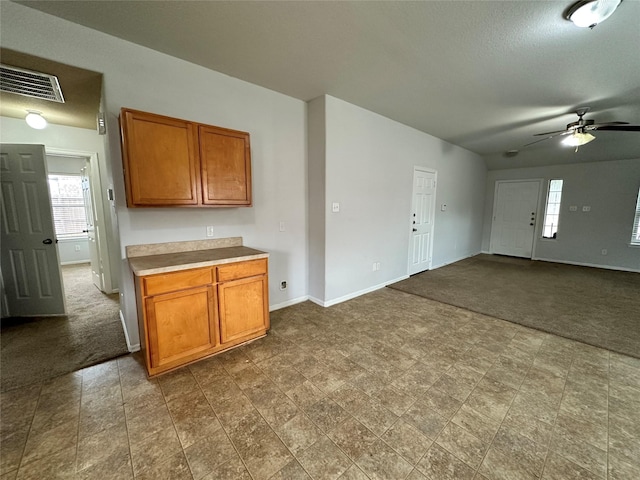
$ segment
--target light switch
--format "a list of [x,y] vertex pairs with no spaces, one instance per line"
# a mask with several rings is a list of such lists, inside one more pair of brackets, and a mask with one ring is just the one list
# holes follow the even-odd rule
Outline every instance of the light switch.
[[281,221],[280,223],[279,221],[279,230],[280,232],[284,232],[285,230],[285,222]]
[[340,211],[340,204],[337,202],[333,202],[332,205],[332,212],[336,213]]
[[442,204],[441,207],[441,211],[445,211],[447,210],[447,206],[446,204]]
[[206,236],[209,237],[213,237],[214,235],[214,227],[212,226],[207,226],[206,229]]

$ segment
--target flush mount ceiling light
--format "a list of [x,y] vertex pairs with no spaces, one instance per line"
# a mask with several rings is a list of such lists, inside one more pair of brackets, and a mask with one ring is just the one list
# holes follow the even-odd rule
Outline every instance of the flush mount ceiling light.
[[42,116],[41,112],[32,110],[28,110],[28,113],[25,118],[26,123],[32,128],[40,130],[45,128],[47,125],[46,119]]
[[614,13],[614,12],[623,0],[581,0],[571,6],[566,13],[565,18],[573,22],[576,26],[586,28],[592,28],[605,20]]

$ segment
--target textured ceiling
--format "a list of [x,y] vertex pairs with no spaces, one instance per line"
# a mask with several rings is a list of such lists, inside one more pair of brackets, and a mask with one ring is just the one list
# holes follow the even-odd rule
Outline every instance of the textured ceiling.
[[306,101],[327,93],[483,155],[490,168],[635,158],[640,158],[640,133],[628,132],[595,132],[597,140],[575,152],[552,139],[524,149],[515,158],[505,158],[502,153],[534,140],[533,134],[561,129],[577,118],[572,112],[579,106],[591,106],[589,117],[599,122],[618,120],[640,125],[640,1],[625,0],[612,17],[592,30],[578,28],[563,18],[563,12],[572,2],[515,0],[511,1],[335,2],[296,1],[276,2],[55,1],[18,2],[43,11]]
[[3,64],[57,76],[66,103],[59,103],[0,91],[0,115],[15,118],[24,118],[28,110],[36,110],[41,112],[46,120],[50,123],[89,129],[96,129],[97,115],[100,103],[102,84],[102,74],[66,65],[13,51],[9,49],[0,48],[0,58]]

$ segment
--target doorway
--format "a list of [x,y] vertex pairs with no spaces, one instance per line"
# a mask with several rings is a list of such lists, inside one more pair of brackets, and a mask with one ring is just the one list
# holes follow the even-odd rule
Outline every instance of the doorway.
[[515,181],[497,181],[496,184],[491,233],[490,248],[491,253],[532,259],[535,236],[535,230],[542,180],[517,180]]
[[435,209],[437,171],[414,166],[412,197],[412,206],[410,228],[410,237],[408,259],[408,267],[409,275],[413,275],[431,268],[432,262],[433,240]]
[[[104,214],[102,198],[100,194],[101,188],[100,172],[97,153],[50,148],[46,148],[50,187],[61,265],[86,263],[90,265],[92,283],[99,290],[108,294],[112,293],[104,279],[111,278],[109,253],[106,237],[108,233],[108,222]],[[66,182],[62,188],[58,188],[57,182]]]

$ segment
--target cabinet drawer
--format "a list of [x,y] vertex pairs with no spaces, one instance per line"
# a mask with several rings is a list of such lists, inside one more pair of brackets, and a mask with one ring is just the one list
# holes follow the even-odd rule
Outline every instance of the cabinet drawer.
[[219,282],[223,282],[242,278],[265,274],[267,273],[267,259],[256,260],[224,265],[217,267],[217,279]]
[[213,270],[210,268],[196,269],[156,275],[143,278],[144,290],[144,296],[150,296],[180,290],[187,288],[206,285],[214,283],[213,278]]

